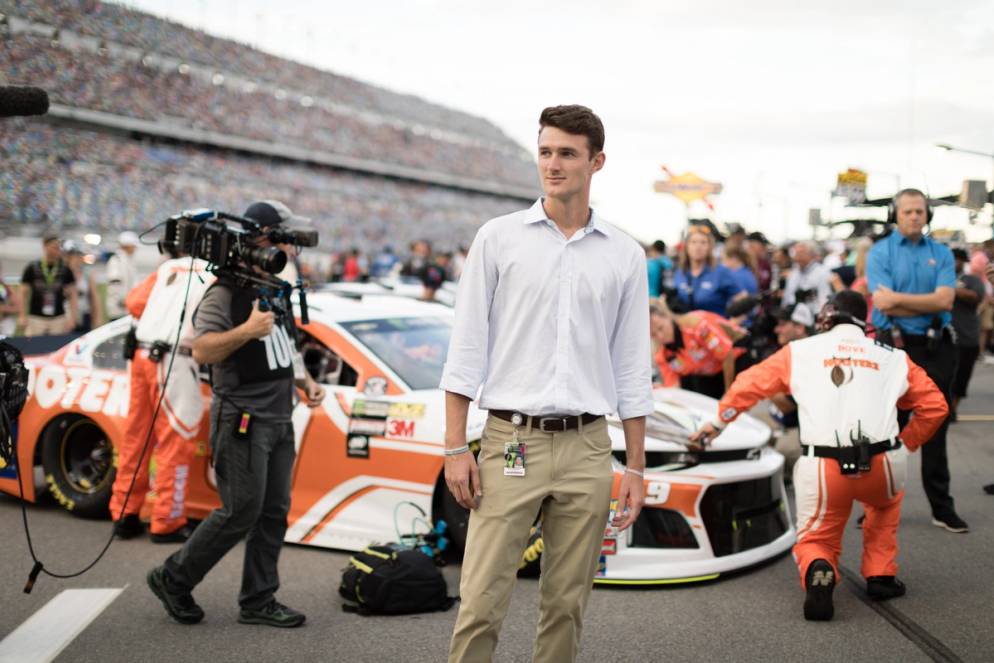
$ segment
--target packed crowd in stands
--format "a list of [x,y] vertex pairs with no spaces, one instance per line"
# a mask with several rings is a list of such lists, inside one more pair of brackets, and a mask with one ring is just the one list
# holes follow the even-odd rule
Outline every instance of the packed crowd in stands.
[[0,158],[6,166],[0,171],[0,223],[69,228],[79,226],[97,229],[144,229],[184,209],[207,207],[238,213],[250,201],[261,197],[291,201],[294,209],[311,218],[321,234],[321,250],[333,252],[355,248],[368,253],[388,243],[398,246],[426,237],[449,251],[470,240],[481,222],[520,206],[521,202],[498,197],[256,157],[236,155],[230,152],[136,140],[102,133],[54,126],[41,121],[12,119],[0,124]]
[[0,0],[0,13],[113,42],[234,73],[260,81],[266,81],[285,88],[306,88],[311,94],[335,99],[358,109],[374,111],[430,126],[443,128],[506,143],[507,137],[486,120],[434,104],[414,96],[400,94],[271,55],[231,40],[221,38],[119,5],[89,0]]
[[166,70],[134,60],[69,47],[63,42],[24,33],[11,35],[0,43],[0,60],[4,60],[8,82],[46,88],[52,101],[76,108],[95,110],[156,122],[165,122],[259,141],[447,173],[518,186],[534,185],[535,177],[533,163],[519,155],[483,146],[454,143],[390,124],[376,124],[317,106],[305,107],[290,100],[278,98],[269,88],[259,87],[251,91],[220,86],[173,69]]

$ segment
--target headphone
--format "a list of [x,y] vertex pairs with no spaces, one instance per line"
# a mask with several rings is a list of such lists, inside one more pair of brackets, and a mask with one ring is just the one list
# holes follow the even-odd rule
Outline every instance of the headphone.
[[816,329],[819,333],[827,331],[839,324],[854,324],[865,331],[867,325],[865,320],[860,319],[848,312],[840,310],[836,305],[836,296],[841,293],[837,293],[826,301],[819,313],[816,320]]
[[886,223],[891,224],[896,224],[897,220],[897,208],[896,204],[899,198],[905,195],[916,195],[920,196],[925,200],[926,212],[926,226],[931,223],[933,217],[934,211],[930,203],[930,199],[925,193],[918,189],[912,188],[906,188],[897,192],[888,204]]

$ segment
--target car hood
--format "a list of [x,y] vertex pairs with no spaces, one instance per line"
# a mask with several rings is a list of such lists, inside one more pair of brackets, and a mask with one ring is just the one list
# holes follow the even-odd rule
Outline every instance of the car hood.
[[[663,451],[680,452],[686,450],[687,437],[705,423],[716,419],[719,401],[700,394],[680,389],[660,388],[653,391],[655,413],[647,418],[646,451]],[[730,451],[763,447],[770,439],[771,429],[759,420],[747,414],[742,414],[731,424],[709,446],[710,451]],[[421,403],[425,405],[425,418],[444,431],[444,408],[445,392],[437,389],[416,391],[387,399]],[[467,427],[468,440],[480,439],[486,421],[487,411],[478,408],[475,401],[470,404]],[[614,450],[625,450],[624,437],[620,420],[615,416],[610,416],[608,420]]]
[[[658,388],[653,391],[655,413],[647,417],[645,451],[685,451],[688,436],[704,424],[717,418],[719,401],[707,396],[678,388]],[[770,440],[771,430],[766,424],[748,414],[741,414],[734,422],[728,425],[721,435],[714,439],[708,447],[709,451],[729,451],[758,448],[765,445]],[[619,418],[611,416],[609,420],[613,449],[625,450],[623,430]]]

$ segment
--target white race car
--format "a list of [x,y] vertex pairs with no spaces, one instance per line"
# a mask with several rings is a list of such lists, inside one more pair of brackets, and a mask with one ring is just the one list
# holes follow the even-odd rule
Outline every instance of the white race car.
[[[453,313],[451,307],[390,295],[316,293],[310,296],[310,323],[302,328],[301,348],[307,368],[329,391],[321,409],[311,410],[299,404],[294,412],[297,450],[287,542],[359,551],[371,542],[395,541],[416,531],[425,534],[428,520],[445,521],[452,550],[462,550],[469,514],[454,502],[443,481],[444,393],[437,388],[449,343]],[[770,429],[749,416],[741,416],[705,453],[689,453],[680,441],[717,410],[713,399],[680,390],[657,390],[656,414],[648,421],[646,505],[634,526],[621,534],[606,527],[598,583],[653,584],[710,579],[773,557],[788,549],[795,538],[782,483],[783,458],[768,445]],[[45,483],[35,482],[35,472],[22,472],[26,499],[33,500],[46,488],[68,509],[81,515],[105,516],[114,470],[114,447],[123,437],[128,405],[127,366],[120,353],[129,320],[111,322],[52,353],[29,357],[31,395],[17,423],[18,458],[0,471],[0,489],[16,495],[18,468],[42,467]],[[186,488],[187,508],[192,517],[202,517],[219,504],[208,448],[209,418],[205,409]],[[620,421],[610,429],[617,460],[615,491],[625,456]],[[480,440],[487,413],[471,407],[467,439]],[[525,556],[533,560],[541,546],[534,541]]]

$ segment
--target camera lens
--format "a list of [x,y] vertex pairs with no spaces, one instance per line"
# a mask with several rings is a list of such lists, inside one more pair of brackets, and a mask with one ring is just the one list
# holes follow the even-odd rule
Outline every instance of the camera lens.
[[287,261],[287,257],[286,253],[275,247],[254,247],[245,252],[244,258],[247,263],[257,266],[269,273],[274,274],[281,272],[285,268]]

